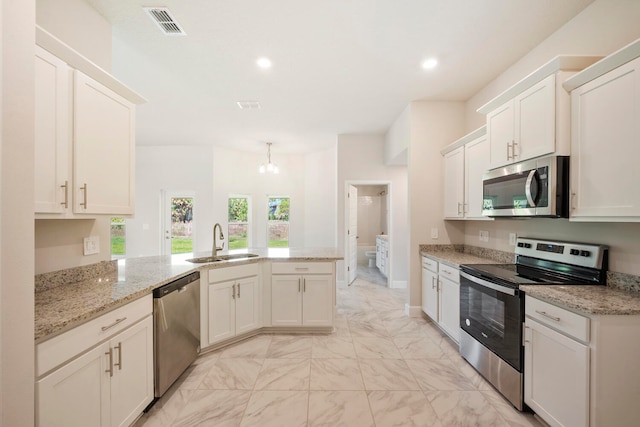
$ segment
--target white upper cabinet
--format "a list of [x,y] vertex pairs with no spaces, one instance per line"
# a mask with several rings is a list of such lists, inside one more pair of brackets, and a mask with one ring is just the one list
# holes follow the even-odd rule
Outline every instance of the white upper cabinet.
[[134,214],[134,195],[135,105],[104,86],[76,70],[74,80],[74,212],[94,214]]
[[35,212],[39,218],[50,218],[83,217],[88,214],[130,215],[134,213],[135,104],[144,102],[144,99],[39,27],[36,29],[35,84]]
[[71,181],[71,96],[71,84],[72,72],[66,63],[45,50],[36,46],[35,69],[35,213],[64,213],[71,209],[70,189]]
[[484,126],[454,142],[441,151],[444,157],[444,219],[490,219],[482,216],[482,204],[483,196],[482,175],[489,170],[489,146],[486,134],[486,128]]
[[601,57],[565,56],[558,56],[479,109],[478,112],[487,114],[487,133],[490,149],[490,161],[489,168],[493,169],[517,162],[549,154],[568,155],[570,142],[569,96],[562,88],[561,84],[567,77],[597,61]]
[[[572,111],[572,131],[570,172],[571,200],[570,221],[640,221],[640,192],[637,187],[640,182],[640,169],[636,163],[640,155],[640,40],[591,67],[567,82],[571,91]],[[628,60],[633,55],[637,58]]]

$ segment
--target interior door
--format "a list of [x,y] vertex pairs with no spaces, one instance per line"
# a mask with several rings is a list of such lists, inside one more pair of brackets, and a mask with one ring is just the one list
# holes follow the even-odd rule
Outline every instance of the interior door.
[[349,213],[348,214],[349,219],[348,230],[348,252],[348,284],[351,284],[355,280],[357,272],[357,235],[358,195],[358,191],[356,187],[349,185],[348,198]]

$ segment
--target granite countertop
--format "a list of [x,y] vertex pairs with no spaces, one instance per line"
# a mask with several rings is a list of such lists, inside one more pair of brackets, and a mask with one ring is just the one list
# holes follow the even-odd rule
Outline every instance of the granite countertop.
[[485,258],[452,249],[450,250],[422,250],[420,254],[452,267],[457,268],[462,264],[493,264],[498,262],[490,258]]
[[[338,248],[274,248],[272,249],[250,249],[249,253],[259,254],[259,257],[232,260],[212,263],[196,264],[187,261],[190,257],[211,256],[210,252],[203,253],[133,258],[124,259],[112,262],[104,262],[91,274],[86,273],[92,266],[82,267],[36,276],[35,311],[35,343],[41,342],[134,300],[149,294],[156,288],[192,272],[255,263],[265,260],[277,262],[284,261],[335,261],[344,259]],[[61,280],[65,283],[55,283]],[[80,279],[73,280],[74,276]]]
[[640,315],[640,293],[631,292],[605,286],[551,286],[521,285],[520,288],[525,294],[585,315]]

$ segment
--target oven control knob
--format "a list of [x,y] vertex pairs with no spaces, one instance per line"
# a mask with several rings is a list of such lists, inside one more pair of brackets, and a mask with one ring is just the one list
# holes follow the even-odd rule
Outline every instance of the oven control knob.
[[580,251],[576,249],[571,249],[570,252],[571,255],[579,255],[580,253]]
[[530,248],[533,246],[529,243],[525,243],[524,246],[526,248]]
[[524,243],[520,242],[516,244],[518,245],[516,246],[520,247],[524,247]]
[[584,257],[589,257],[590,255],[590,251],[589,251],[584,250],[580,252],[580,255]]

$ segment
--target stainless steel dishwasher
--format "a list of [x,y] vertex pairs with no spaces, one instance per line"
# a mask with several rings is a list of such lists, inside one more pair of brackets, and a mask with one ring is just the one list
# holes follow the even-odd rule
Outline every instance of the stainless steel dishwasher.
[[153,290],[154,306],[154,358],[155,380],[155,397],[160,397],[190,365],[198,356],[200,348],[200,273],[196,272]]

